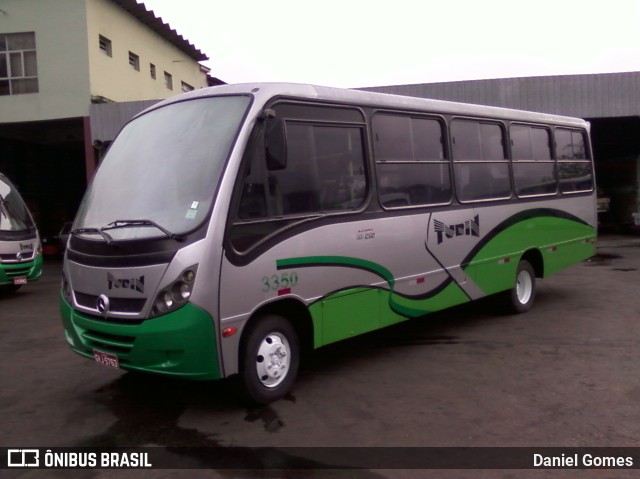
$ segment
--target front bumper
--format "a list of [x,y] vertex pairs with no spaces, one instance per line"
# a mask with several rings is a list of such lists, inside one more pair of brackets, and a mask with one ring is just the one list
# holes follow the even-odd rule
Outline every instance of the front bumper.
[[221,378],[213,318],[204,310],[188,303],[177,311],[136,324],[127,324],[105,320],[85,315],[73,309],[61,294],[60,303],[60,311],[67,341],[74,352],[93,359],[95,350],[117,355],[121,369],[140,371],[199,380],[211,380]]
[[26,277],[28,282],[36,281],[42,276],[43,268],[43,256],[39,254],[32,260],[20,263],[4,263],[0,264],[0,285],[9,285],[14,284],[14,278],[22,277]]

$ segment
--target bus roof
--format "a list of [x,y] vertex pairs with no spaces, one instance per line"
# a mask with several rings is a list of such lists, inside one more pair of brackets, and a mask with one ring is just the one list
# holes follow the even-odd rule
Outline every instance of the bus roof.
[[578,118],[513,109],[414,97],[383,93],[292,83],[244,83],[215,86],[192,91],[184,94],[172,97],[155,105],[151,109],[187,99],[220,95],[243,94],[252,94],[261,106],[273,97],[287,97],[370,107],[422,111],[440,114],[451,114],[465,116],[487,117],[528,122],[540,122],[587,128],[589,124],[585,120]]

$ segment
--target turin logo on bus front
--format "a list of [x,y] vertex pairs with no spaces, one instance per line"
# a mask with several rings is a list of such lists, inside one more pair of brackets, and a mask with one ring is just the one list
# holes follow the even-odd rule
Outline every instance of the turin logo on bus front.
[[480,232],[479,219],[479,215],[477,215],[472,219],[468,220],[458,224],[451,225],[447,225],[441,221],[438,220],[434,220],[434,231],[437,236],[437,243],[440,244],[446,239],[444,238],[450,239],[461,236],[470,236],[479,237]]
[[140,293],[144,293],[144,287],[145,279],[144,275],[137,277],[129,278],[125,279],[117,278],[113,275],[111,273],[107,273],[107,281],[109,290],[116,289],[129,289]]
[[30,252],[34,250],[34,246],[33,243],[26,244],[20,243],[19,244],[19,245],[21,252],[24,251]]

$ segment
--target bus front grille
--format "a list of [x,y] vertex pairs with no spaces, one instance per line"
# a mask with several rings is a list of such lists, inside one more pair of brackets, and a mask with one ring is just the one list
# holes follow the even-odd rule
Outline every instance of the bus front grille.
[[129,336],[109,334],[91,330],[86,330],[82,335],[83,342],[89,347],[93,349],[97,349],[101,351],[117,354],[125,354],[131,352],[135,339],[133,336]]
[[33,260],[35,253],[34,251],[26,253],[20,254],[0,254],[0,262],[4,264],[17,264]]
[[[144,307],[147,298],[109,298],[110,312],[115,313],[126,313],[130,314],[132,313],[137,314],[141,312]],[[76,301],[78,305],[88,309],[97,310],[98,296],[75,291],[74,294]]]
[[5,274],[10,278],[24,276],[30,275],[29,274],[31,270],[31,266],[27,266],[29,267],[24,267],[7,269],[5,270]]

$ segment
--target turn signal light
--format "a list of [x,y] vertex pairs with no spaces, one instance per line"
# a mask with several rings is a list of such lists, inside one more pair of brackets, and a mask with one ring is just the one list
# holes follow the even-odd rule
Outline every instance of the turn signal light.
[[225,337],[229,337],[237,333],[237,331],[238,331],[236,327],[227,327],[229,328],[225,328],[222,332],[222,336]]

